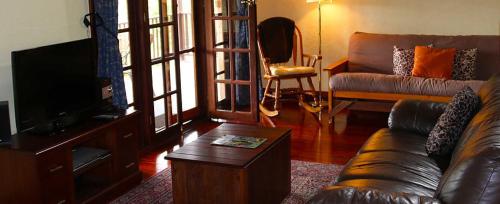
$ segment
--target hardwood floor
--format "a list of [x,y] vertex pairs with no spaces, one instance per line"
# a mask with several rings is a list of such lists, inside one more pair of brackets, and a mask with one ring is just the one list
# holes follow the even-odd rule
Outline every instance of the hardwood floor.
[[[280,115],[271,119],[267,118],[262,118],[260,123],[254,125],[267,126],[287,127],[292,129],[292,146],[291,155],[292,159],[297,160],[326,163],[345,164],[348,160],[354,156],[369,136],[379,129],[387,126],[387,121],[388,113],[362,111],[344,110],[336,116],[335,125],[329,125],[326,111],[322,115],[321,125],[312,114],[299,107],[295,101],[285,101],[283,105]],[[140,168],[143,173],[144,180],[167,168],[171,164],[163,158],[170,152],[174,151],[184,144],[191,142],[206,132],[220,125],[221,123],[208,120],[200,120],[188,125],[183,137],[183,144],[180,140],[177,144],[171,144],[150,153],[145,154],[141,157]]]

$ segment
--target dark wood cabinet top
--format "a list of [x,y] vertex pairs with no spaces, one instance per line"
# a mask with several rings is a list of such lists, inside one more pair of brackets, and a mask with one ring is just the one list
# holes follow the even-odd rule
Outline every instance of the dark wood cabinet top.
[[[257,158],[263,154],[276,144],[290,136],[291,130],[287,128],[267,128],[255,126],[232,124],[223,124],[201,136],[196,140],[167,155],[165,159],[174,160],[180,160],[196,162],[201,162],[222,165],[240,167],[245,167],[252,163]],[[232,135],[256,137],[260,137],[267,138],[267,141],[255,149],[251,149],[231,147],[211,145],[210,143],[224,135]]]
[[132,109],[128,109],[124,116],[109,121],[90,118],[84,121],[80,122],[76,125],[68,127],[64,132],[51,135],[40,135],[24,133],[13,135],[10,145],[2,146],[0,150],[7,150],[22,151],[35,154],[39,154],[61,146],[66,146],[76,144],[86,140],[90,136],[99,134],[108,128],[122,121],[139,114],[139,112]]

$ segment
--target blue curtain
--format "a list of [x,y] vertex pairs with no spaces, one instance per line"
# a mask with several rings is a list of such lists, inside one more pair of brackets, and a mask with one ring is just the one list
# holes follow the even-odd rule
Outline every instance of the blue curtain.
[[118,0],[94,0],[94,7],[95,11],[102,19],[102,25],[98,25],[96,29],[98,45],[98,76],[104,78],[108,78],[111,80],[113,92],[113,105],[120,109],[126,109],[128,105],[126,95],[123,74],[123,68],[121,56],[119,49],[119,42],[117,37],[118,33]]
[[[244,53],[235,53],[235,75],[238,80],[249,80],[249,58],[248,54]],[[236,47],[245,49],[249,47],[248,44],[249,39],[248,30],[248,21],[234,21],[239,23],[238,32],[236,32],[235,41]],[[236,105],[242,106],[250,104],[250,89],[246,86],[236,86]],[[241,1],[235,0],[238,10],[238,16],[248,16],[248,11],[247,4],[241,2]]]

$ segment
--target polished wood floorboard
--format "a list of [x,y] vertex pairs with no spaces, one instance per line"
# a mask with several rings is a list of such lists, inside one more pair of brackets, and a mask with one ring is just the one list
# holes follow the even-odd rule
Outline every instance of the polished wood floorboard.
[[[328,124],[328,119],[326,111],[322,115],[321,125],[314,117],[314,115],[299,107],[295,101],[283,102],[283,106],[279,116],[272,118],[261,118],[261,122],[255,125],[270,127],[274,126],[279,127],[287,127],[292,129],[292,142],[291,155],[292,159],[297,160],[326,163],[344,164],[354,156],[370,135],[379,129],[387,126],[387,121],[388,113],[361,111],[345,110],[337,115],[334,124]],[[187,130],[184,134],[182,140],[177,143],[168,145],[155,151],[145,154],[141,158],[140,168],[143,173],[145,180],[166,168],[171,164],[163,158],[169,153],[194,140],[205,133],[221,124],[221,121],[205,120],[198,120],[187,126]]]

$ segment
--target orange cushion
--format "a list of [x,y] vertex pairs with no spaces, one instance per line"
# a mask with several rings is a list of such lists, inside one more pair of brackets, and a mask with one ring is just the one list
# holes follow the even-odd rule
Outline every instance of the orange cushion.
[[414,66],[412,72],[412,76],[432,78],[442,78],[451,79],[452,75],[453,66],[456,49],[454,48],[433,48],[426,46],[415,46]]

